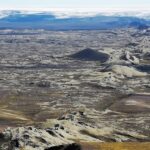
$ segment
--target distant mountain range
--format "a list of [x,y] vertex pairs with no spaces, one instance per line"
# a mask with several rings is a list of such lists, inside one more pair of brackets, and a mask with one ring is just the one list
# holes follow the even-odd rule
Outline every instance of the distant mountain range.
[[133,12],[135,13],[125,12],[106,13],[102,12],[46,12],[16,11],[8,11],[4,10],[6,11],[0,11],[0,29],[38,29],[59,30],[91,30],[106,29],[110,29],[126,27],[134,27],[142,29],[150,26],[150,14],[149,12],[145,13],[139,13]]

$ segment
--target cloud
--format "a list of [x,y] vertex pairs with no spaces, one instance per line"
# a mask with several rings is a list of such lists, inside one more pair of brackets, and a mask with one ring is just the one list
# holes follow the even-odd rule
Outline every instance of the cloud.
[[54,9],[42,10],[28,10],[14,11],[9,10],[5,11],[0,11],[0,18],[4,18],[11,14],[12,15],[14,13],[18,13],[23,15],[26,14],[37,14],[42,13],[49,14],[51,15],[52,13],[55,17],[60,19],[62,18],[79,17],[77,18],[87,17],[91,17],[100,15],[111,16],[133,16],[148,19],[150,19],[150,10],[139,11],[137,10],[128,10],[117,9],[113,10],[107,9],[75,9],[60,9],[52,8]]

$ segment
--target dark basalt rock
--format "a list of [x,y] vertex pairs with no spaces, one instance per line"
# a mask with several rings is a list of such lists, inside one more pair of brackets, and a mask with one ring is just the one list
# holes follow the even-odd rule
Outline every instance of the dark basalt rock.
[[51,83],[47,81],[41,81],[37,83],[37,85],[38,87],[47,88],[51,86]]
[[149,64],[147,65],[136,65],[135,68],[140,71],[150,73],[150,65]]
[[109,55],[105,53],[101,52],[99,52],[95,50],[88,48],[86,49],[85,49],[72,55],[70,55],[71,58],[87,61],[100,61],[102,63],[106,62],[109,58]]

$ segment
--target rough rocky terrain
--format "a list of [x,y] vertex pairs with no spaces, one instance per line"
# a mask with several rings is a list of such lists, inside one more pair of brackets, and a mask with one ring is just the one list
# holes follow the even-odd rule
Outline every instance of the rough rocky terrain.
[[89,142],[133,142],[150,142],[150,61],[150,29],[145,29],[141,30],[132,28],[127,29],[87,31],[60,31],[30,30],[1,30],[0,33],[0,130],[2,131],[0,143],[4,147],[14,149],[33,149],[37,146],[39,150],[51,148],[54,146],[67,145],[64,147],[73,146],[80,150],[80,146],[72,143]]

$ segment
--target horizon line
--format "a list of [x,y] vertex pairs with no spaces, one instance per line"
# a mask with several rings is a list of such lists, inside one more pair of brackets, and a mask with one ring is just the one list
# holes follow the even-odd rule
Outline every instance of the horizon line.
[[97,11],[102,12],[100,11],[104,12],[102,11],[114,12],[118,12],[129,11],[134,12],[139,11],[137,12],[142,11],[149,11],[150,13],[150,9],[148,8],[143,7],[145,8],[140,7],[142,8],[121,8],[117,7],[109,8],[103,8],[97,7],[89,8],[85,7],[85,8],[78,7],[70,8],[66,7],[62,8],[57,7],[53,7],[51,8],[0,8],[0,11],[44,11],[42,12],[47,11],[47,12],[50,11],[79,11],[83,12],[92,11],[90,12],[94,11],[93,12]]

